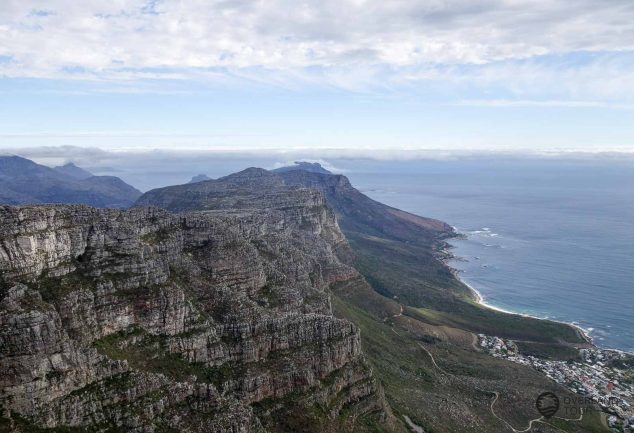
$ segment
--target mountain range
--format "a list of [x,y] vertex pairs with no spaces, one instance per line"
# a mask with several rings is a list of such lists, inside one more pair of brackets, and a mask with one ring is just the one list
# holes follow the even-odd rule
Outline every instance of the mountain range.
[[53,168],[38,164],[30,160],[17,156],[0,156],[0,203],[13,204],[58,203],[71,203],[86,204],[97,207],[125,208],[133,204],[142,193],[115,176],[95,176],[71,163]]
[[299,168],[271,171],[253,167],[221,178],[156,189],[141,195],[130,210],[104,209],[76,205],[0,206],[0,406],[0,431],[267,432],[487,432],[522,431],[534,424],[540,432],[605,432],[600,408],[586,404],[583,422],[561,419],[542,424],[534,398],[547,390],[573,402],[574,394],[529,366],[494,358],[477,347],[478,333],[516,340],[519,352],[546,359],[572,362],[579,357],[578,349],[592,346],[576,328],[565,324],[500,312],[483,307],[447,265],[447,239],[456,235],[450,225],[384,205],[357,191],[345,176]]

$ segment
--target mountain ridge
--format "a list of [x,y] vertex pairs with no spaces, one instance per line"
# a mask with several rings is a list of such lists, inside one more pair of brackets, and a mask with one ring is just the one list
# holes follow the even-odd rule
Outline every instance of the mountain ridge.
[[0,156],[0,203],[12,204],[65,203],[85,204],[100,207],[113,207],[122,208],[129,207],[142,193],[117,177],[111,176],[94,176],[90,173],[72,164],[52,168],[38,164],[28,159],[17,156]]
[[[491,433],[536,420],[535,397],[546,390],[567,398],[573,395],[532,368],[492,357],[477,348],[478,333],[519,340],[518,350],[560,360],[573,360],[579,347],[588,347],[572,326],[494,311],[479,304],[446,264],[446,239],[456,234],[448,224],[404,212],[373,200],[356,190],[345,176],[296,170],[279,173],[253,167],[218,179],[150,190],[129,210],[98,209],[75,205],[0,207],[0,322],[2,394],[0,403],[14,422],[24,422],[24,432],[39,427],[142,431],[290,432],[397,432],[414,431]],[[584,433],[603,431],[597,409],[589,406],[584,424],[568,423],[565,431]],[[95,418],[107,423],[95,426]]]
[[295,171],[299,170],[303,171],[310,172],[325,174],[333,174],[332,172],[324,168],[321,164],[317,162],[295,161],[293,165],[280,167],[270,171],[280,173],[291,171]]
[[[98,209],[77,205],[0,207],[0,333],[2,365],[0,372],[3,390],[0,403],[13,419],[22,419],[27,432],[37,427],[143,431],[236,432],[293,431],[318,432],[375,431],[371,426],[404,433],[406,429],[393,415],[361,351],[359,329],[349,321],[333,317],[329,291],[334,283],[364,284],[358,273],[341,259],[349,247],[322,195],[316,190],[278,185],[278,191],[245,193],[242,174],[224,181],[223,194],[212,209],[174,214],[155,207],[136,207],[128,210]],[[28,388],[36,377],[37,389]],[[40,327],[49,330],[37,337]]]

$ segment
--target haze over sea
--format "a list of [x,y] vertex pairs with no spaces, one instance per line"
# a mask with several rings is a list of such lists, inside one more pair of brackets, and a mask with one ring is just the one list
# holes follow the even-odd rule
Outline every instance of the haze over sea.
[[512,158],[507,160],[493,159],[473,159],[448,161],[384,162],[356,161],[347,174],[354,185],[376,200],[418,214],[444,220],[466,235],[465,240],[453,240],[454,254],[466,260],[451,262],[460,271],[462,279],[480,292],[487,304],[510,311],[575,323],[587,330],[598,346],[634,351],[634,162],[610,160],[578,161]]

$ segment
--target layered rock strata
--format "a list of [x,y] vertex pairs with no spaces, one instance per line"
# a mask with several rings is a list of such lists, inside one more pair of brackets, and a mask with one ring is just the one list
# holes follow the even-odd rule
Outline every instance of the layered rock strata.
[[294,417],[319,420],[325,431],[347,431],[363,416],[379,423],[390,422],[389,412],[361,352],[359,331],[352,323],[332,317],[328,287],[338,281],[359,280],[358,272],[340,260],[349,248],[320,192],[304,188],[269,185],[266,193],[242,189],[239,178],[204,211],[175,214],[155,208],[135,208],[126,211],[75,206],[0,207],[0,401],[4,417],[15,431],[28,431],[35,426],[77,428],[81,431],[132,431],[249,432],[284,429],[276,414],[291,405],[310,409]]

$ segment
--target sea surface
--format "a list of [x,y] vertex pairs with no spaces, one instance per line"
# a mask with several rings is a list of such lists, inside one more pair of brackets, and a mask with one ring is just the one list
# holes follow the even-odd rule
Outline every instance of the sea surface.
[[452,262],[463,280],[480,292],[486,304],[509,311],[574,323],[584,328],[599,346],[634,352],[634,163],[630,160],[590,160],[474,158],[470,159],[391,162],[363,161],[334,161],[360,190],[379,201],[421,215],[440,219],[452,225],[467,238],[453,241],[453,253],[463,259]]

